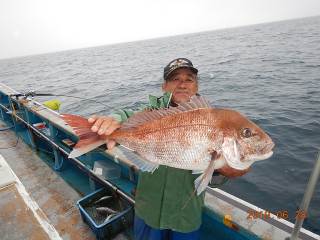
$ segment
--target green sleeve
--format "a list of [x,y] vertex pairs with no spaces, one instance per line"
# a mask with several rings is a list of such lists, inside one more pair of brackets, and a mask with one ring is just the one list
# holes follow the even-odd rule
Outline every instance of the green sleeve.
[[126,121],[127,121],[128,118],[132,116],[136,113],[146,109],[150,110],[151,109],[149,105],[140,105],[135,111],[122,109],[119,109],[114,113],[107,116],[113,117],[116,120],[120,122],[121,124]]

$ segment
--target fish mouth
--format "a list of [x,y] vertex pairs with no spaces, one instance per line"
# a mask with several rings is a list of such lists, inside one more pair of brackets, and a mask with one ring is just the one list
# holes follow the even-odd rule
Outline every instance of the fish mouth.
[[273,151],[270,150],[275,146],[274,142],[270,142],[266,144],[262,146],[261,146],[255,150],[257,151],[262,155],[268,154]]

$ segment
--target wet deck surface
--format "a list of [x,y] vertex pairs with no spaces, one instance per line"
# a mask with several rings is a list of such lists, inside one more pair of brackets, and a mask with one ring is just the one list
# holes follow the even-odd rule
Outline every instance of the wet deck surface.
[[[14,148],[8,148],[15,145],[18,138],[12,130],[6,131],[1,131],[0,138],[0,153],[24,186],[25,190],[41,209],[39,215],[43,212],[43,218],[48,220],[48,224],[51,224],[56,230],[62,239],[95,239],[95,238],[88,226],[82,220],[78,207],[76,203],[82,197],[53,170],[34,152],[29,147],[21,138]],[[0,239],[50,239],[36,222],[32,222],[30,211],[13,211],[9,206],[4,204],[4,198],[9,199],[15,197],[16,202],[11,205],[19,206],[23,209],[29,209],[23,205],[22,201],[18,202],[17,195],[13,196],[16,190],[14,186],[10,186],[1,190],[0,195],[1,204],[0,205]],[[123,234],[119,234],[114,240],[123,240],[127,239]],[[0,129],[6,128],[6,125],[0,120]],[[7,222],[1,222],[5,218]],[[56,238],[51,236],[51,240]]]
[[[76,204],[77,201],[82,198],[78,193],[59,177],[59,175],[54,171],[44,162],[20,139],[16,147],[7,149],[0,149],[0,153],[24,186],[25,190],[41,209],[45,216],[58,233],[62,239],[96,239],[86,224],[82,221],[79,210]],[[14,211],[9,207],[20,205],[22,209],[28,209],[28,207],[24,207],[22,201],[19,201],[18,192],[15,196],[16,191],[14,185],[1,190],[0,196],[7,199],[11,199],[12,203],[5,205],[1,198],[0,210],[1,214],[0,218],[2,222],[0,228],[0,239],[49,239],[36,222],[32,222],[32,214],[27,211]],[[7,131],[1,131],[0,138],[0,148],[7,148],[15,145],[17,141],[17,137],[13,131],[9,130]],[[0,121],[0,129],[6,128],[5,124]],[[116,239],[126,239],[120,234]],[[36,235],[29,235],[34,230]]]
[[[89,228],[83,223],[76,203],[82,197],[65,182],[48,166],[20,139],[18,144],[13,148],[0,150],[1,154],[6,161],[20,180],[31,198],[34,199],[43,212],[57,231],[62,239],[95,239]],[[7,148],[14,145],[17,141],[17,137],[12,130],[2,131],[0,135],[0,148]],[[14,229],[8,229],[7,232],[8,239],[16,239],[9,236],[17,231]],[[28,218],[24,218],[24,221],[21,221],[20,225],[25,225],[27,229],[29,224]],[[6,126],[0,121],[0,128],[5,128]],[[25,228],[22,226],[16,226],[19,228]],[[11,215],[15,215],[13,211]]]
[[50,224],[40,209],[30,209],[24,198],[25,196],[19,190],[16,183],[11,185],[0,190],[0,202],[1,213],[0,222],[1,228],[0,235],[0,239],[50,239],[59,237],[53,227],[52,227],[46,231],[41,225],[44,224],[47,226]]

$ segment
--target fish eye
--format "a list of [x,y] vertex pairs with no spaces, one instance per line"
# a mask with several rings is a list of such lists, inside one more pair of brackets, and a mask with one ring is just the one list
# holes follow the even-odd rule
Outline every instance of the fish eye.
[[243,130],[243,136],[247,138],[251,137],[252,135],[252,133],[250,129],[246,128],[244,129]]

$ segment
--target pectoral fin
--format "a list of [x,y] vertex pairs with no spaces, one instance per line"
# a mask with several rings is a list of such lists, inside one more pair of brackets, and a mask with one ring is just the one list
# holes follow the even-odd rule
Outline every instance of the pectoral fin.
[[206,170],[192,170],[192,174],[203,174],[205,171]]
[[208,170],[204,173],[199,176],[195,181],[195,187],[197,191],[197,195],[200,195],[202,191],[204,191],[206,187],[211,180],[212,179],[212,175],[215,169],[214,165],[216,164],[212,163],[211,168],[209,164],[209,166]]
[[194,191],[187,202],[182,209],[184,209],[187,204],[190,200],[196,191],[198,196],[202,191],[206,190],[205,189],[212,177],[212,175],[215,169],[215,161],[219,159],[220,159],[221,156],[222,155],[213,150],[211,160],[208,167],[204,173],[198,177],[195,181],[195,189]]
[[129,161],[143,172],[145,171],[150,172],[152,172],[159,167],[159,165],[154,163],[149,162],[143,159],[135,152],[130,149],[123,146],[119,145],[109,152],[117,150],[119,151],[116,153],[122,157],[124,157]]

